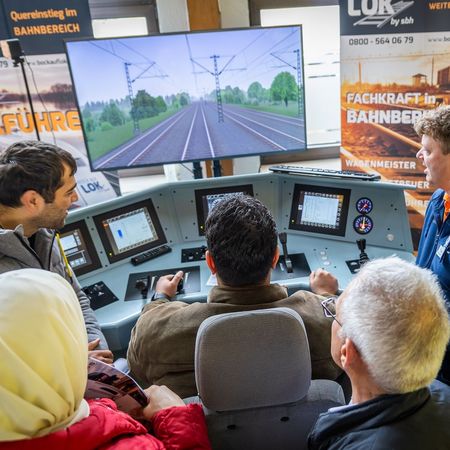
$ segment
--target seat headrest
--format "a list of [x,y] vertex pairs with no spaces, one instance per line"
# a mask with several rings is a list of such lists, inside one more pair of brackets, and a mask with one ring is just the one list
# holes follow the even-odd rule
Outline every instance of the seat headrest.
[[268,309],[222,314],[210,317],[203,322],[199,328],[197,335],[195,353],[195,373],[198,392],[203,403],[207,408],[217,411],[228,411],[284,404],[298,401],[307,394],[311,379],[311,364],[309,346],[304,325],[299,314],[288,308],[273,308]]

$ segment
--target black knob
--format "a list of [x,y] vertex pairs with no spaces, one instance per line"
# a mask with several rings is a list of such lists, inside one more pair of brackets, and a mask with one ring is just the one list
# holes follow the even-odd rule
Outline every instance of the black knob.
[[366,248],[366,239],[362,238],[357,240],[356,241],[358,248],[361,252],[364,252]]
[[144,280],[140,279],[138,279],[135,284],[135,288],[141,291],[146,288],[146,282]]
[[360,249],[359,262],[360,266],[361,266],[368,262],[370,260],[366,252],[365,254],[366,244],[366,240],[364,239],[359,239],[356,241],[359,251]]

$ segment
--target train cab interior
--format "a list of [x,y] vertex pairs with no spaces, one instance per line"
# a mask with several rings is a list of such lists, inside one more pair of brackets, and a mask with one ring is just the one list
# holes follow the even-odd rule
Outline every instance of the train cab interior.
[[[349,38],[346,65],[342,69],[339,12],[344,2],[336,0],[209,0],[205,2],[192,0],[88,0],[94,34],[64,42],[68,84],[72,82],[74,102],[81,118],[77,135],[72,129],[65,137],[43,129],[44,139],[58,141],[76,157],[79,199],[57,235],[67,270],[75,276],[89,300],[109,348],[128,374],[125,360],[134,328],[144,308],[151,303],[160,276],[184,272],[173,300],[189,305],[207,302],[211,289],[219,283],[206,262],[207,242],[204,233],[209,212],[222,200],[238,194],[256,198],[271,212],[277,228],[279,258],[270,273],[270,283],[285,287],[289,296],[298,291],[311,291],[310,274],[322,268],[338,279],[340,295],[367,261],[395,256],[413,264],[430,190],[422,169],[416,166],[415,153],[422,147],[410,124],[406,133],[399,124],[389,127],[368,122],[362,132],[356,121],[341,128],[353,106],[361,114],[369,108],[358,94],[342,95],[343,89],[369,90],[370,66],[362,49],[367,43]],[[351,401],[351,387],[345,374],[335,381],[312,379],[309,338],[302,317],[290,308],[269,308],[251,311],[233,312],[207,318],[199,328],[195,344],[195,379],[198,395],[182,398],[186,404],[199,403],[203,408],[213,449],[308,449],[308,436],[320,413],[337,410]],[[402,117],[417,118],[421,115],[414,103],[433,82],[421,73],[412,76],[416,93],[403,101]],[[355,2],[350,3],[352,19],[369,8],[392,2]],[[396,2],[389,18],[391,26],[405,10],[420,2]],[[450,83],[444,94],[428,98],[428,109],[450,101]],[[0,126],[0,150],[16,139],[16,128],[7,137]],[[449,73],[439,65],[439,79]],[[9,107],[5,100],[0,92],[0,107]],[[344,147],[344,140],[351,143],[353,154]],[[387,20],[384,13],[367,15]],[[101,70],[107,76],[91,76]],[[395,81],[388,89],[398,89]]]
[[270,280],[286,286],[290,292],[309,288],[309,273],[321,267],[335,274],[343,289],[359,269],[361,253],[365,253],[370,259],[396,255],[408,260],[413,260],[411,235],[405,206],[403,186],[377,181],[347,178],[318,173],[303,175],[272,172],[262,174],[227,177],[161,184],[155,187],[71,212],[61,235],[61,241],[68,259],[89,298],[112,351],[126,351],[131,331],[143,306],[149,301],[159,276],[183,270],[185,276],[176,299],[186,302],[205,302],[209,291],[216,283],[204,260],[206,245],[204,234],[205,221],[209,210],[216,200],[232,193],[242,193],[253,196],[269,208],[276,219],[278,229],[284,238],[280,244],[281,256]]

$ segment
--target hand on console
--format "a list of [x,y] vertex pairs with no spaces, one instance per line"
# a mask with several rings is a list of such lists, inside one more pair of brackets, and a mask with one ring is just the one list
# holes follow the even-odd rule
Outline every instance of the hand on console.
[[156,285],[155,292],[164,294],[170,298],[174,297],[176,294],[178,285],[184,275],[183,271],[178,271],[175,275],[171,274],[169,275],[161,276],[158,280]]
[[144,391],[149,399],[148,405],[143,409],[143,415],[145,419],[149,420],[158,412],[164,409],[169,408],[175,406],[185,406],[184,402],[180,397],[165,386],[152,385]]
[[338,289],[338,280],[330,273],[323,269],[320,268],[315,271],[311,272],[310,277],[310,290],[316,294],[325,296],[328,295],[333,295],[337,293]]

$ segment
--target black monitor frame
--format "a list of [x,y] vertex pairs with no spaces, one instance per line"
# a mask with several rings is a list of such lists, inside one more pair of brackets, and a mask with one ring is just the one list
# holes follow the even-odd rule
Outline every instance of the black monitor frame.
[[[337,187],[326,187],[313,185],[299,184],[295,184],[291,209],[291,213],[289,221],[289,229],[335,236],[345,236],[350,200],[351,190]],[[338,227],[335,229],[298,223],[297,219],[298,211],[298,207],[300,203],[300,197],[302,192],[307,192],[321,194],[342,195],[343,199],[339,214],[340,219]]]
[[[146,199],[146,200],[127,205],[92,217],[95,224],[106,254],[110,263],[114,263],[156,247],[166,243],[167,241],[152,201],[151,199]],[[150,219],[153,225],[157,235],[157,239],[121,253],[115,254],[111,242],[104,229],[103,221],[123,215],[141,208],[146,208],[150,216]]]
[[[279,25],[264,27],[241,27],[225,29],[200,30],[163,33],[164,37],[175,35],[198,35],[212,33],[228,33],[242,31],[279,29],[288,28],[298,28],[300,35],[299,49],[301,56],[301,69],[299,71],[303,93],[300,103],[303,115],[304,132],[302,136],[304,143],[295,148],[284,149],[269,151],[262,152],[258,150],[239,153],[227,152],[226,154],[200,155],[195,155],[188,158],[180,160],[179,158],[129,165],[125,163],[119,163],[112,167],[102,167],[93,159],[87,131],[86,119],[80,113],[80,119],[81,127],[91,171],[115,171],[121,169],[152,166],[164,164],[170,164],[192,162],[198,162],[208,160],[218,160],[254,156],[268,156],[276,154],[302,152],[308,150],[307,136],[305,80],[304,65],[304,46],[303,25],[297,24],[295,25]],[[149,38],[161,36],[160,32],[144,36],[135,36],[113,37],[96,39],[90,38],[80,38],[68,39],[64,41],[68,65],[72,84],[75,95],[75,101],[79,111],[83,111],[83,106],[80,101],[78,91],[81,90],[77,86],[74,65],[71,60],[69,46],[73,43],[86,41],[91,41],[98,45],[103,41],[120,40],[125,42],[140,38]],[[131,146],[134,138],[120,144]],[[289,70],[290,65],[285,65],[285,70]]]
[[204,198],[209,195],[223,194],[232,193],[242,193],[247,195],[254,196],[253,188],[253,184],[248,184],[244,185],[237,185],[222,187],[218,187],[205,189],[195,190],[195,195],[197,218],[198,229],[200,237],[205,235],[205,225],[209,210],[205,210]]
[[[60,231],[60,237],[64,237],[72,232],[77,230],[80,232],[81,238],[85,245],[86,250],[91,260],[91,263],[83,265],[80,267],[71,267],[76,276],[80,276],[98,269],[102,267],[102,265],[99,258],[90,233],[86,224],[85,220],[82,220],[65,225]],[[68,258],[70,265],[70,260],[68,255],[66,253],[66,257]]]

